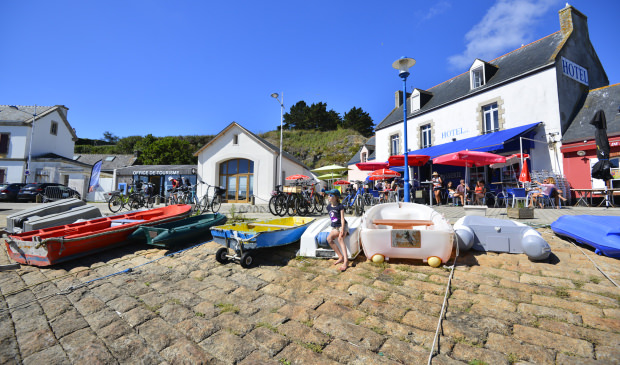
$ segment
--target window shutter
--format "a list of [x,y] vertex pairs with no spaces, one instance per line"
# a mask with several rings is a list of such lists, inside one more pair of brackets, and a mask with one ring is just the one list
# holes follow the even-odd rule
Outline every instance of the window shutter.
[[9,153],[8,152],[9,146],[9,139],[10,135],[6,133],[2,133],[4,134],[0,134],[0,153],[5,154]]

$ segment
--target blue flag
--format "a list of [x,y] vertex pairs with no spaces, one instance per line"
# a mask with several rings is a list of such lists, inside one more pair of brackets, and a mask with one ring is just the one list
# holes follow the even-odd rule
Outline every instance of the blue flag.
[[102,160],[100,160],[94,164],[92,168],[88,192],[93,192],[99,185],[99,180],[102,163]]

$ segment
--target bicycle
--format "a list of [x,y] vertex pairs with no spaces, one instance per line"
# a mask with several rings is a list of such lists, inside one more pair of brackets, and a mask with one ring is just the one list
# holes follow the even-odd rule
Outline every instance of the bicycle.
[[[199,182],[206,185],[207,185],[207,190],[204,196],[199,201],[197,210],[202,214],[206,212],[210,209],[214,213],[218,212],[221,206],[222,197],[226,191],[218,186],[213,186],[206,183],[202,181]],[[209,201],[209,189],[214,188],[213,198]]]
[[141,191],[132,192],[129,196],[127,200],[127,206],[131,209],[139,209],[143,207],[147,207],[149,209],[153,208],[155,199],[152,195],[153,187],[153,183],[146,183]]
[[354,212],[356,216],[362,216],[365,210],[365,202],[366,198],[364,197],[365,191],[362,181],[356,181],[354,182],[357,186],[357,189],[354,194],[351,186],[346,189],[347,195],[343,200],[342,203],[345,207],[345,212],[349,214]]
[[112,192],[109,200],[108,201],[108,207],[111,212],[115,213],[121,210],[126,206],[128,206],[128,203],[130,194],[123,194],[123,193],[119,191],[115,191],[113,192]]
[[285,195],[282,190],[282,185],[276,185],[275,190],[271,192],[272,197],[270,199],[268,204],[270,213],[273,215],[279,216],[282,208],[280,204],[278,203],[278,199],[279,199]]

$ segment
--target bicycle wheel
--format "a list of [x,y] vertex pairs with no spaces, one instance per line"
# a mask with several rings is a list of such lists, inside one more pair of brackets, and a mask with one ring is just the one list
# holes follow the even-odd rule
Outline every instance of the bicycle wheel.
[[122,209],[123,205],[122,199],[120,195],[113,195],[108,202],[108,207],[111,212],[115,213]]
[[276,210],[276,201],[278,197],[279,196],[275,195],[270,198],[268,206],[269,206],[269,210],[272,215],[277,215]]
[[361,197],[358,197],[355,202],[354,205],[355,215],[358,216],[362,216],[364,212],[364,207],[363,202]]
[[128,204],[127,205],[129,210],[135,210],[140,208],[144,205],[142,200],[140,197],[136,196],[130,196],[128,200]]
[[282,194],[281,194],[277,196],[277,197],[275,205],[275,211],[277,215],[282,217],[286,215],[287,209],[286,205],[287,203],[287,199],[286,195]]
[[152,209],[154,206],[155,198],[152,196],[148,196],[146,199],[146,207],[150,209]]
[[324,199],[318,194],[314,196],[314,209],[317,213],[322,214],[324,209],[325,204]]
[[211,209],[213,213],[217,213],[219,210],[221,206],[221,195],[215,195],[211,203]]
[[200,201],[199,201],[197,210],[202,214],[209,211],[208,210],[209,206],[208,205],[208,198],[205,194],[205,197],[204,195]]
[[290,216],[294,216],[298,214],[297,209],[297,201],[296,203],[297,197],[293,195],[294,196],[290,196],[287,200],[287,206],[286,213]]

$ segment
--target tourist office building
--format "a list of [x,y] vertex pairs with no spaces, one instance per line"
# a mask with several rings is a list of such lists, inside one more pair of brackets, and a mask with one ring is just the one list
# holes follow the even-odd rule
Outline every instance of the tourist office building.
[[[507,156],[522,151],[531,155],[529,168],[567,176],[570,184],[582,184],[568,170],[573,168],[572,164],[566,164],[567,153],[574,153],[563,149],[563,137],[567,131],[580,128],[575,121],[581,110],[588,107],[585,99],[601,95],[589,91],[609,86],[608,78],[589,38],[587,17],[572,6],[568,5],[559,11],[560,30],[543,38],[526,45],[493,60],[473,59],[470,70],[426,90],[416,88],[405,96],[400,92],[396,93],[395,107],[376,128],[375,151],[376,161],[387,161],[390,156],[404,153],[403,103],[407,103],[408,148],[411,154],[429,155],[433,158],[444,154],[464,150],[487,151]],[[448,179],[457,182],[464,174],[464,168],[430,164],[421,169],[420,180],[428,180],[432,171],[437,171]],[[470,181],[481,178],[488,182],[516,176],[499,176],[500,169],[472,168]],[[513,168],[518,173],[518,165]]]
[[[218,186],[224,189],[224,201],[230,203],[249,203],[264,204],[268,203],[272,192],[279,181],[285,182],[285,177],[298,174],[314,177],[309,168],[293,156],[284,151],[280,159],[279,147],[275,146],[264,139],[254,134],[237,123],[233,122],[225,128],[193,155],[198,156],[197,175],[199,179],[212,186]],[[198,187],[198,195],[205,194],[207,188],[204,184]],[[282,172],[281,181],[278,177],[279,165],[282,160]],[[213,195],[213,190],[209,190],[209,196]]]

